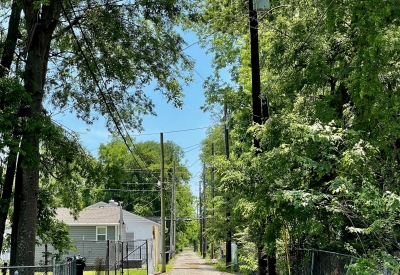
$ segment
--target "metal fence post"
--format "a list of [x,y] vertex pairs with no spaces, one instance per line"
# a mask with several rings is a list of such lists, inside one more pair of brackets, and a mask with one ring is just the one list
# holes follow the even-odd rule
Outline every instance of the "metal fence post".
[[118,256],[117,249],[117,244],[118,243],[114,242],[114,253],[115,257],[114,262],[114,269],[115,273],[114,274],[116,275],[117,273],[117,260]]
[[48,246],[46,242],[45,247],[45,254],[44,252],[45,261],[44,263],[47,267],[48,263]]
[[126,259],[127,263],[126,267],[127,265],[128,275],[129,275],[129,271],[130,267],[129,262],[129,241],[127,241],[126,244]]
[[[352,264],[352,262],[353,258],[350,258],[350,262],[349,266]],[[347,266],[346,275],[347,275],[349,271],[349,267],[348,268]]]
[[110,247],[109,240],[107,240],[107,245],[106,260],[106,267],[107,269],[106,274],[109,275],[109,268],[110,266],[109,267],[110,254],[109,256],[110,252]]
[[121,242],[121,275],[125,274],[124,273],[124,263],[123,265],[124,257],[124,250],[123,248],[124,242]]
[[311,275],[313,275],[314,260],[314,251],[312,251],[312,255],[311,268]]
[[7,268],[5,268],[9,265],[8,264],[7,262],[4,262],[3,266],[6,267],[2,269],[2,275],[6,275],[7,273]]
[[146,263],[147,275],[149,275],[149,262],[148,247],[148,241],[146,238]]
[[57,258],[53,257],[52,262],[53,275],[54,275],[58,274],[56,272],[56,259]]

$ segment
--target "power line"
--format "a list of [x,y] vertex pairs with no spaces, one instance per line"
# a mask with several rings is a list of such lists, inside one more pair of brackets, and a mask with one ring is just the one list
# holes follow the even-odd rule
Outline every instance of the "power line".
[[[130,152],[134,160],[138,165],[140,167],[142,167],[136,158],[126,140],[115,117],[110,107],[111,104],[114,109],[119,119],[121,124],[130,140],[131,143],[137,152],[140,159],[143,163],[146,169],[148,168],[146,164],[138,152],[137,148],[134,145],[132,140],[127,131],[117,107],[114,103],[111,95],[109,95],[109,99],[112,103],[108,103],[106,97],[101,88],[96,76],[93,71],[87,58],[81,46],[73,28],[72,24],[61,0],[60,0],[61,6],[64,14],[68,22],[72,33],[79,49],[82,54],[88,69],[93,78],[96,85],[99,90],[100,95],[112,120],[114,123],[118,133],[123,140],[125,144]],[[82,29],[78,21],[77,25],[81,32],[83,38],[85,42],[94,64],[100,73],[100,70],[95,57],[91,49],[83,30]],[[68,1],[71,7],[72,13],[76,16],[71,0]],[[152,176],[158,180],[158,178],[153,175]]]
[[161,194],[158,195],[158,196],[142,207],[145,207],[153,203],[153,202],[161,197]]
[[197,149],[202,146],[200,145],[202,144],[198,145],[198,146],[193,148],[186,151],[183,152],[186,153]]
[[[191,128],[178,130],[168,131],[161,131],[165,134],[166,133],[173,133],[182,132],[198,130],[209,128],[209,126],[205,126],[207,127]],[[159,135],[161,133],[145,133],[141,134],[136,134],[131,136],[140,136],[157,135],[155,134]]]
[[183,148],[182,147],[183,150],[191,148],[196,146],[196,147],[202,144],[200,143],[197,144]]
[[194,163],[187,168],[188,170],[190,168],[197,163],[200,159],[197,159]]

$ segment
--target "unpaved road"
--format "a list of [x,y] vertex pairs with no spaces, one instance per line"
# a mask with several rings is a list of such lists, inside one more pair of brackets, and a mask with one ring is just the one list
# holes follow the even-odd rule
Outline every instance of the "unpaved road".
[[231,273],[221,272],[213,268],[211,264],[207,263],[205,259],[200,258],[195,252],[183,251],[176,258],[172,268],[168,273],[168,275],[228,275],[232,275]]

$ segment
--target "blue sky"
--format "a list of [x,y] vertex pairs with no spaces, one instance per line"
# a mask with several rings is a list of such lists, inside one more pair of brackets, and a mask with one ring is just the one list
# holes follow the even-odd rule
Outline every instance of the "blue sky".
[[[182,109],[176,109],[160,94],[151,90],[151,87],[146,91],[154,101],[157,116],[144,116],[143,121],[144,132],[140,133],[136,132],[129,134],[138,141],[145,141],[149,140],[160,141],[159,133],[164,132],[164,141],[173,141],[181,147],[186,148],[185,160],[193,177],[190,183],[192,192],[196,197],[198,194],[198,185],[201,175],[202,165],[199,160],[200,147],[187,148],[200,143],[206,136],[206,127],[212,125],[212,121],[209,113],[205,113],[199,109],[204,103],[203,85],[204,79],[208,77],[212,72],[211,63],[211,56],[205,54],[205,49],[201,49],[199,45],[195,44],[188,48],[185,53],[191,56],[195,62],[194,81],[187,86],[185,86],[183,91],[185,95],[183,99],[184,104]],[[80,121],[71,114],[59,115],[53,118],[58,122],[74,131],[79,133],[84,146],[91,151],[92,155],[96,156],[99,145],[110,141],[110,135],[105,127],[103,120],[96,121],[93,125],[89,126]],[[188,45],[194,43],[199,39],[192,33],[184,33],[183,35]],[[182,130],[193,129],[196,128],[202,128],[202,129],[169,133],[167,132]],[[86,131],[89,127],[90,131]]]

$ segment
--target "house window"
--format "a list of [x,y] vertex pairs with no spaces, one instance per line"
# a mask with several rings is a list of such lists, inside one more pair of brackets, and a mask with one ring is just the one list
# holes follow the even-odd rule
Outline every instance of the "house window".
[[106,235],[107,237],[107,227],[103,226],[97,226],[96,229],[96,240],[98,241],[105,240],[107,239]]

